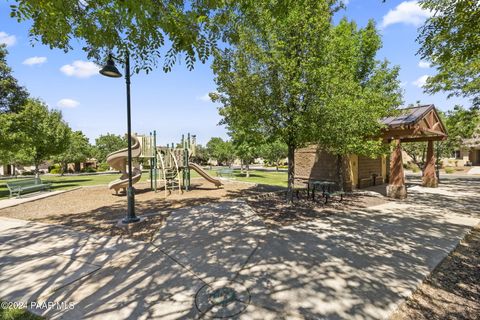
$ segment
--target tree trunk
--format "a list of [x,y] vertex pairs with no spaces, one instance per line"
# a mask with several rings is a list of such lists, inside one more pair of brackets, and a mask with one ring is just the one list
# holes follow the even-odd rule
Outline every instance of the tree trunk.
[[243,173],[244,170],[243,165],[243,159],[241,159],[240,162],[240,173]]
[[276,164],[276,170],[278,173],[279,169],[279,162],[277,159]]
[[250,175],[249,168],[249,163],[247,163],[246,166],[246,177],[249,178],[249,173]]
[[293,200],[294,176],[295,160],[294,162],[295,145],[294,145],[290,143],[288,145],[288,175],[287,196],[287,203],[291,203]]
[[34,174],[35,172],[35,178],[39,178],[39,163],[35,161],[35,169]]
[[344,180],[343,163],[343,159],[342,155],[337,155],[337,174],[338,178],[339,190],[342,191],[344,190]]

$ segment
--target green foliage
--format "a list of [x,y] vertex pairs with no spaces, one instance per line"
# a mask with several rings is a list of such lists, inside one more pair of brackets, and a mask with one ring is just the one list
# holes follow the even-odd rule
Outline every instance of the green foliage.
[[4,113],[13,112],[19,112],[22,108],[26,101],[28,97],[28,93],[24,87],[21,87],[11,73],[12,72],[11,68],[7,65],[6,58],[8,52],[4,44],[0,44],[0,114]]
[[402,101],[398,78],[398,68],[389,68],[387,62],[377,62],[374,56],[382,44],[372,21],[363,29],[358,29],[355,24],[342,20],[338,26],[332,25],[332,16],[336,9],[337,1],[302,0],[288,3],[288,10],[276,12],[278,1],[257,2],[255,7],[239,18],[236,31],[237,40],[234,46],[217,52],[213,66],[218,93],[211,94],[211,99],[221,103],[220,113],[223,118],[222,123],[236,133],[239,129],[253,137],[263,137],[268,141],[280,140],[288,146],[289,171],[289,194],[291,199],[294,176],[294,150],[306,144],[319,142],[327,149],[335,154],[357,153],[370,155],[382,152],[381,141],[372,138],[380,133],[379,119],[389,114]]
[[81,172],[86,173],[93,173],[97,171],[95,168],[91,167],[85,167],[81,169]]
[[[200,1],[169,0],[163,1],[150,0],[140,1],[111,0],[107,1],[49,0],[40,1],[28,0],[16,0],[14,5],[11,5],[11,16],[21,22],[25,21],[32,22],[29,32],[33,40],[38,41],[53,48],[63,49],[65,52],[72,49],[72,43],[79,41],[84,44],[83,49],[90,57],[101,61],[111,50],[122,55],[127,51],[132,55],[136,70],[152,71],[160,59],[164,59],[163,69],[168,72],[182,53],[185,57],[187,68],[192,69],[196,59],[204,63],[211,53],[221,32],[221,28],[226,22],[225,2],[220,0]],[[169,43],[169,48],[164,46]]]
[[454,173],[455,171],[455,169],[450,167],[446,167],[448,168],[445,168],[445,173],[450,174]]
[[461,106],[457,105],[452,110],[448,111],[446,117],[445,124],[447,128],[449,137],[449,141],[453,149],[458,149],[462,144],[464,139],[469,139],[473,137],[476,129],[480,126],[480,111],[478,107],[471,107],[470,109],[466,109]]
[[280,161],[286,158],[288,153],[288,149],[287,145],[283,142],[279,140],[275,140],[274,142],[264,143],[260,148],[260,155],[267,163],[275,165],[278,171]]
[[209,157],[219,162],[219,164],[225,164],[229,165],[233,161],[235,157],[233,145],[230,141],[225,141],[221,138],[217,137],[212,137],[209,141],[206,146],[207,153]]
[[11,130],[12,134],[17,137],[23,160],[23,161],[33,163],[36,167],[36,171],[38,171],[38,166],[41,162],[59,154],[63,152],[67,149],[69,141],[69,128],[62,118],[61,112],[56,110],[48,110],[47,105],[40,101],[33,99],[29,99],[21,112],[13,115],[15,119],[15,129]]
[[58,174],[62,173],[62,168],[60,164],[55,164],[49,167],[49,173],[54,174]]
[[475,0],[460,0],[456,1],[434,0],[421,0],[420,5],[425,9],[432,11],[436,14],[429,18],[420,30],[420,34],[417,40],[421,46],[418,52],[423,59],[427,59],[436,70],[436,74],[428,78],[426,85],[426,91],[430,93],[445,91],[451,96],[472,97],[475,104],[480,104],[480,43],[479,39],[480,29],[480,2]]
[[206,165],[208,162],[208,156],[207,149],[201,145],[199,144],[197,144],[195,148],[195,156],[192,156],[190,160],[195,163],[203,165]]
[[17,308],[5,308],[1,307],[0,310],[0,319],[5,320],[43,320],[44,318],[33,314],[29,312],[25,309]]
[[356,24],[343,19],[332,31],[332,38],[329,44],[329,54],[326,58],[328,65],[324,74],[329,80],[327,84],[331,87],[328,97],[322,104],[319,110],[316,123],[320,124],[314,133],[323,148],[335,155],[357,154],[373,157],[386,152],[382,139],[375,139],[383,127],[379,119],[393,114],[402,101],[400,85],[398,78],[399,67],[389,68],[387,61],[379,61],[374,58],[381,45],[381,41],[373,21],[369,22],[365,28],[358,28]]
[[103,162],[101,163],[97,166],[97,170],[98,172],[102,172],[106,171],[110,169],[110,165],[109,167],[108,163]]
[[108,133],[105,135],[100,135],[95,141],[95,145],[93,153],[96,159],[101,162],[106,162],[106,159],[109,154],[116,151],[127,147],[128,143],[126,137],[121,137],[123,136]]
[[60,154],[54,157],[54,160],[59,162],[63,165],[63,169],[66,170],[66,166],[70,163],[77,163],[85,161],[92,156],[93,149],[89,142],[88,138],[80,131],[73,131],[69,130],[69,141],[68,146],[66,150]]

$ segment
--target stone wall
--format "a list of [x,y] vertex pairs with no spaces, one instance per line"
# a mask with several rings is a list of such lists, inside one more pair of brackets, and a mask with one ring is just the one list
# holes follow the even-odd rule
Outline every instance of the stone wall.
[[[317,145],[312,145],[305,148],[299,149],[295,152],[295,184],[299,187],[303,187],[306,185],[301,182],[310,179],[312,179],[338,182],[337,171],[337,157],[319,149]],[[343,164],[344,182],[344,190],[352,190],[352,179],[350,171],[349,162],[346,157]]]

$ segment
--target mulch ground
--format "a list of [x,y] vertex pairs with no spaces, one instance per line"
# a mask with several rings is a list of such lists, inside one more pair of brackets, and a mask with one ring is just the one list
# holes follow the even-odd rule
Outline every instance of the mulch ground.
[[314,202],[308,197],[306,191],[301,191],[298,198],[295,196],[292,204],[287,204],[285,200],[285,192],[271,193],[247,198],[247,203],[252,207],[259,216],[263,218],[266,224],[271,227],[293,224],[302,221],[314,219],[340,211],[350,211],[359,210],[393,201],[386,197],[360,194],[352,194],[346,195],[342,201],[339,196],[331,197],[326,204],[325,199],[317,194]]
[[[104,186],[100,187],[86,187],[47,198],[0,210],[0,216],[68,226],[80,231],[93,232],[103,235],[113,235],[124,236],[148,242],[164,223],[168,216],[174,209],[188,206],[192,207],[225,199],[246,198],[247,202],[265,222],[270,227],[277,227],[333,214],[338,210],[347,211],[357,210],[383,204],[391,200],[383,197],[361,194],[348,195],[341,203],[337,196],[324,205],[324,199],[318,196],[314,202],[307,198],[306,192],[301,192],[292,205],[286,204],[284,190],[280,192],[281,188],[255,185],[241,182],[225,182],[224,188],[217,189],[206,181],[200,179],[193,181],[192,190],[181,194],[173,192],[166,198],[162,189],[157,193],[151,191],[146,183],[136,185],[136,212],[138,216],[146,218],[143,222],[135,224],[127,229],[117,226],[117,222],[126,215],[127,200],[125,195],[116,196]],[[391,320],[416,319],[480,319],[480,225],[473,229],[450,255],[443,261],[415,292],[392,316]]]
[[135,224],[126,228],[117,226],[117,222],[126,215],[127,199],[124,194],[117,195],[105,186],[85,187],[50,197],[41,199],[0,210],[0,216],[52,224],[58,224],[68,226],[80,231],[92,232],[102,235],[115,236],[125,236],[144,241],[149,241],[162,225],[172,210],[184,207],[192,207],[225,199],[251,196],[259,193],[278,190],[278,187],[261,186],[242,182],[224,182],[224,188],[218,188],[202,179],[193,179],[191,191],[181,193],[174,191],[165,196],[164,190],[159,189],[157,193],[151,191],[149,183],[142,183],[136,184],[135,207],[137,216],[146,218],[143,222]]
[[398,320],[413,319],[418,320],[456,319],[480,319],[480,225],[477,225],[449,255],[443,261],[432,273],[417,289],[412,295],[395,313],[390,320]]

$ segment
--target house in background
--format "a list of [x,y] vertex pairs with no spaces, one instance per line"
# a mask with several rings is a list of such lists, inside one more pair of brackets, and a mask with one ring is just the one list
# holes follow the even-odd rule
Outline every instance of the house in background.
[[[35,170],[35,166],[31,165],[18,165],[4,164],[0,164],[0,176],[10,176],[21,175],[26,172],[32,172]],[[42,163],[39,167],[39,171],[42,173],[48,173],[49,168],[52,164],[53,163],[47,161],[47,162]]]
[[[428,141],[426,167],[423,179],[423,186],[437,187],[437,179],[435,173],[434,142],[446,139],[448,134],[433,104],[400,109],[400,115],[380,120],[388,127],[382,132],[385,143],[394,143],[395,147],[390,155],[372,159],[357,155],[351,155],[343,158],[341,166],[344,178],[343,189],[349,191],[354,189],[387,183],[387,195],[397,198],[406,198],[401,143]],[[298,149],[295,154],[295,172],[296,184],[300,186],[306,181],[313,180],[333,181],[338,183],[337,157],[322,150],[321,145],[311,145],[305,148]]]

